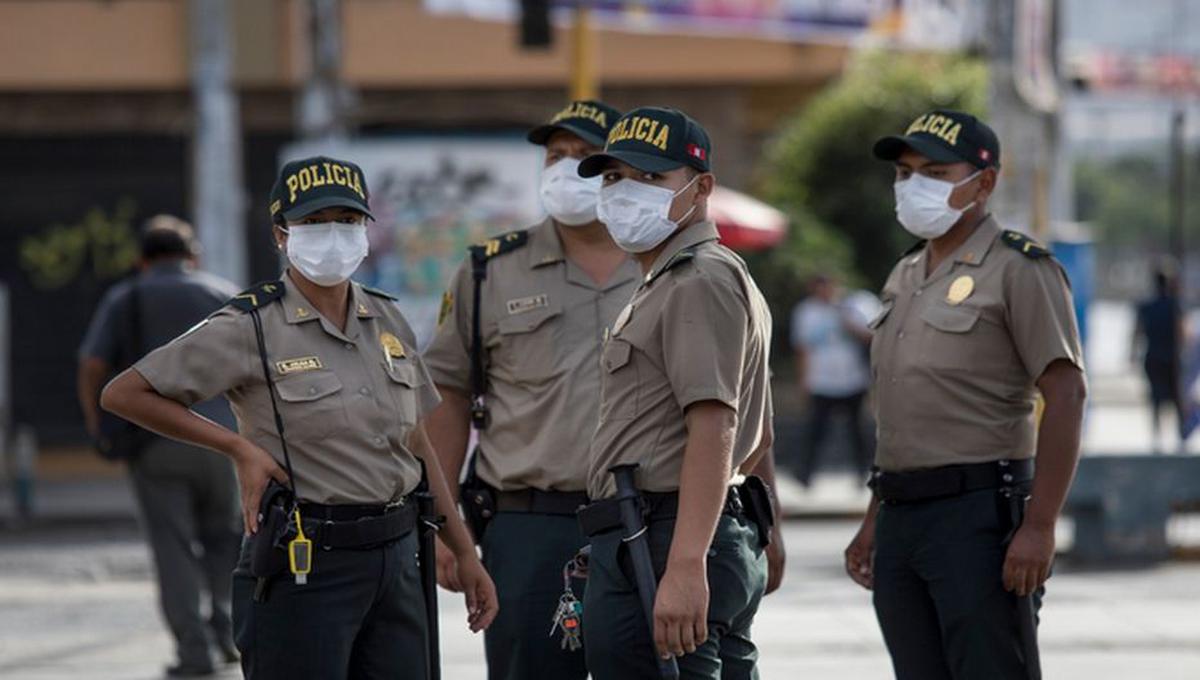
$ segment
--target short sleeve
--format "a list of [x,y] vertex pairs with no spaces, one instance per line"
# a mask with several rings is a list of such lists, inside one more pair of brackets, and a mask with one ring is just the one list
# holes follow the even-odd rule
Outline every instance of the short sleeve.
[[423,418],[435,409],[441,402],[441,398],[432,376],[426,363],[421,358],[417,356],[415,364],[422,377],[421,384],[417,391],[417,413],[418,419]]
[[[118,366],[122,363],[121,328],[128,326],[127,305],[129,288],[125,286],[114,286],[103,296],[92,318],[79,349],[79,359],[93,358],[101,360],[112,366]],[[124,358],[127,363],[131,358]]]
[[1083,370],[1083,357],[1071,293],[1065,273],[1056,261],[1046,258],[1014,268],[1009,272],[1007,302],[1010,330],[1015,346],[1029,376],[1036,381],[1053,361],[1064,359]]
[[[152,352],[133,366],[159,394],[187,406],[209,399],[250,382],[257,375],[252,371],[258,356],[253,337],[252,322],[247,314],[231,310],[221,310],[169,343]],[[261,367],[257,376],[261,378]]]
[[470,387],[470,364],[471,314],[474,294],[470,272],[469,261],[464,260],[444,296],[438,326],[433,339],[424,353],[424,360],[433,383],[468,393]]
[[677,281],[664,307],[662,332],[664,367],[681,410],[698,401],[712,400],[720,402],[736,411],[739,405],[744,359],[749,333],[749,315],[746,300],[734,286],[701,273]]

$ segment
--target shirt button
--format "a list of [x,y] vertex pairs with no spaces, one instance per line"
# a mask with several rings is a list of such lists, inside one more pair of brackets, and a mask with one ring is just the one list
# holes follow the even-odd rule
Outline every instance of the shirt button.
[[352,343],[348,342],[344,344],[344,347],[349,350],[354,349],[355,345]]
[[377,446],[381,447],[384,445],[385,441],[383,437],[376,437],[374,440],[374,444]]
[[918,289],[915,291],[915,295],[917,296],[921,296],[922,292],[923,292],[922,289]]
[[317,391],[317,387],[310,387],[309,390],[309,394],[311,395],[315,395]]
[[360,393],[365,396],[369,396],[371,392],[369,388],[365,387],[364,387],[360,389]]
[[898,334],[898,338],[902,339],[905,337],[905,333],[902,331],[901,330]]

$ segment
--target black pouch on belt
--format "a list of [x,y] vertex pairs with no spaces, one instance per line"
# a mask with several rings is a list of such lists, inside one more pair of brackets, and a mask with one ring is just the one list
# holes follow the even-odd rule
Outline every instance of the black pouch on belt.
[[771,542],[771,532],[775,523],[774,502],[769,488],[762,478],[751,474],[737,489],[746,516],[753,521],[758,530],[760,547],[766,548]]
[[271,480],[260,502],[258,514],[259,528],[253,550],[250,566],[251,574],[257,578],[270,578],[284,571],[288,566],[288,557],[284,545],[286,536],[289,532],[291,521],[287,514],[294,505],[291,490],[276,481]]

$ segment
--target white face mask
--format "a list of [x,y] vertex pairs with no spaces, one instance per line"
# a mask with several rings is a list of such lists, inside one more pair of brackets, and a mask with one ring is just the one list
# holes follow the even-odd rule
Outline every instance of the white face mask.
[[330,222],[326,223],[292,225],[283,231],[288,234],[287,253],[289,261],[304,277],[320,286],[331,287],[346,281],[357,269],[368,253],[368,242],[365,224],[351,224]]
[[679,228],[679,223],[686,219],[695,209],[695,205],[676,222],[668,217],[674,198],[689,188],[700,177],[699,175],[677,191],[648,184],[627,178],[601,188],[597,212],[599,220],[605,224],[615,243],[623,250],[633,253],[646,252],[661,244]]
[[979,175],[981,171],[977,171],[968,177],[956,183],[931,178],[915,173],[907,179],[895,182],[894,187],[897,218],[904,228],[916,237],[924,239],[935,239],[945,234],[974,203],[969,204],[962,209],[955,209],[948,204],[949,197],[956,187],[964,185]]
[[596,220],[597,203],[602,182],[602,177],[584,178],[578,175],[578,168],[581,161],[574,158],[564,158],[543,169],[539,191],[544,209],[558,223],[569,226],[580,226]]

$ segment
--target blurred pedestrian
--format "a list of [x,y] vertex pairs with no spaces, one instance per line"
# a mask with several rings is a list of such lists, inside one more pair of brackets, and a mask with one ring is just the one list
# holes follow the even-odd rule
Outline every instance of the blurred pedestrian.
[[[156,568],[160,605],[175,641],[178,662],[166,670],[170,677],[199,676],[214,673],[213,649],[219,661],[237,662],[231,622],[230,575],[238,554],[240,509],[234,468],[230,461],[194,446],[147,433],[132,437],[138,442],[124,451]],[[79,352],[79,399],[89,433],[97,442],[112,434],[102,431],[99,398],[103,383],[118,369],[123,368],[192,327],[221,306],[237,290],[232,283],[196,269],[197,244],[190,225],[176,218],[161,214],[148,220],[141,237],[141,272],[134,278],[116,285],[102,298]],[[226,401],[219,398],[194,405],[195,412],[227,427],[234,427],[234,419]]]
[[1180,391],[1180,372],[1183,338],[1183,325],[1177,281],[1169,268],[1163,267],[1154,273],[1154,295],[1137,305],[1136,324],[1133,348],[1142,347],[1144,372],[1148,381],[1154,453],[1161,453],[1161,412],[1164,406],[1173,406],[1177,419],[1178,448],[1182,451],[1185,439],[1184,431],[1187,421],[1185,404]]
[[809,486],[816,471],[821,449],[835,416],[840,412],[847,419],[855,473],[864,478],[872,463],[873,451],[866,436],[862,414],[869,382],[867,351],[871,337],[867,318],[844,296],[836,281],[826,275],[817,275],[810,282],[808,296],[793,309],[791,324],[791,340],[794,353],[798,385],[808,409],[806,444],[793,465],[797,478],[803,486]]
[[[919,117],[903,135],[881,138],[873,148],[877,157],[894,163],[896,210],[901,226],[922,241],[902,257],[883,286],[883,312],[873,321],[872,368],[879,437],[871,503],[861,528],[845,552],[845,567],[851,579],[874,592],[875,609],[898,680],[1033,680],[1041,678],[1036,635],[1038,609],[1055,554],[1055,525],[1077,465],[1086,389],[1082,353],[1066,271],[1045,248],[1019,232],[1003,230],[987,209],[999,177],[1000,145],[991,128],[968,113],[940,110]],[[1040,424],[1034,414],[1037,393],[1045,399]]]

